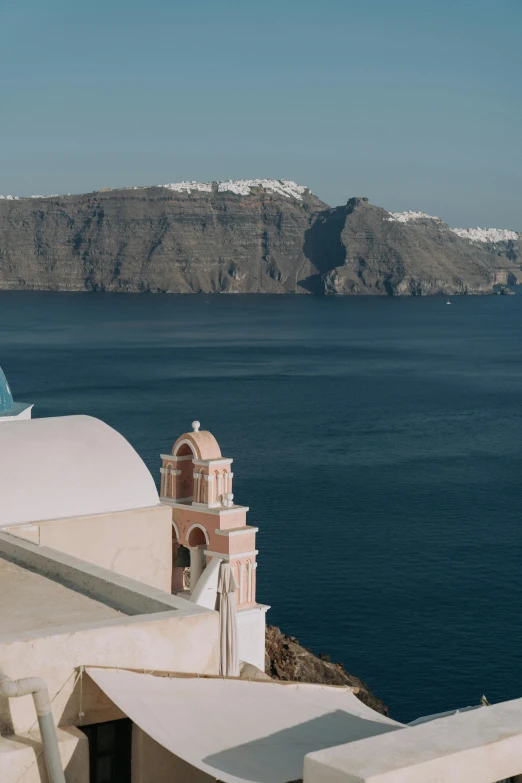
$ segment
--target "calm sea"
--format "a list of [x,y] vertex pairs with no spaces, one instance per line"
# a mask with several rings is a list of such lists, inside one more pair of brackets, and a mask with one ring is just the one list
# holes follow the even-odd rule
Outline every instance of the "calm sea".
[[449,307],[443,298],[424,299],[203,296],[19,293],[0,293],[0,359],[17,399],[34,402],[36,417],[83,413],[96,415],[124,433],[158,477],[159,457],[196,417],[215,434],[225,455],[234,458],[235,501],[250,506],[249,522],[259,526],[258,599],[272,606],[267,619],[318,653],[325,652],[368,682],[398,720],[476,703],[484,693],[491,702],[522,696],[522,407],[522,296],[455,298]]

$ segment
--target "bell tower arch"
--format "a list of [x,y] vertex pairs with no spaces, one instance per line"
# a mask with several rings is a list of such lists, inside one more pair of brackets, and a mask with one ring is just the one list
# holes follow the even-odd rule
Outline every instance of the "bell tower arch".
[[175,441],[171,453],[161,455],[161,502],[172,508],[173,534],[173,571],[172,586],[173,592],[185,591],[182,576],[190,559],[190,594],[194,590],[204,570],[213,558],[229,563],[237,583],[236,598],[239,635],[243,634],[245,651],[244,659],[264,669],[264,636],[266,607],[257,603],[255,574],[257,563],[256,535],[258,528],[248,524],[246,518],[249,508],[238,504],[234,501],[232,459],[222,455],[218,442],[209,431],[201,430],[199,421],[193,421],[191,432],[184,433]]

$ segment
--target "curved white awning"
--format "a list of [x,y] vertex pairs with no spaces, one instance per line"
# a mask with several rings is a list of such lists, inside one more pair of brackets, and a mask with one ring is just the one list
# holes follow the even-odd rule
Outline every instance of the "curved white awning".
[[360,702],[350,689],[316,685],[218,678],[176,677],[163,677],[120,670],[86,668],[87,673],[114,703],[147,734],[178,757],[224,783],[286,783],[302,778],[304,757],[307,753],[399,729],[402,725],[373,711]]

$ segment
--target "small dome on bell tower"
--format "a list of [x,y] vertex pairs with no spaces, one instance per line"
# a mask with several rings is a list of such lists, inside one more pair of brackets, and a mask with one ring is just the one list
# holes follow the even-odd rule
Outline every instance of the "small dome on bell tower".
[[214,436],[208,431],[200,429],[201,423],[195,419],[192,423],[192,431],[182,434],[174,444],[171,455],[163,455],[161,497],[172,501],[213,508],[233,505],[233,498],[228,497],[232,494],[232,484],[231,459],[223,457],[218,443]]

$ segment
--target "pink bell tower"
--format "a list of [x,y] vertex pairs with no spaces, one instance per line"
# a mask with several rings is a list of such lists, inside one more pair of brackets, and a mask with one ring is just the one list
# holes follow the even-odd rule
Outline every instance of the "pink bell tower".
[[229,562],[237,585],[236,596],[239,643],[242,660],[250,662],[264,670],[264,647],[265,615],[268,607],[256,603],[256,576],[257,562],[256,535],[258,528],[247,524],[246,515],[250,508],[234,503],[232,459],[222,456],[218,443],[210,432],[200,430],[200,423],[194,420],[191,432],[184,433],[175,441],[171,454],[162,454],[160,500],[172,508],[173,544],[172,592],[188,595],[184,582],[185,568],[190,565],[190,594],[194,591],[203,571],[214,557]]

